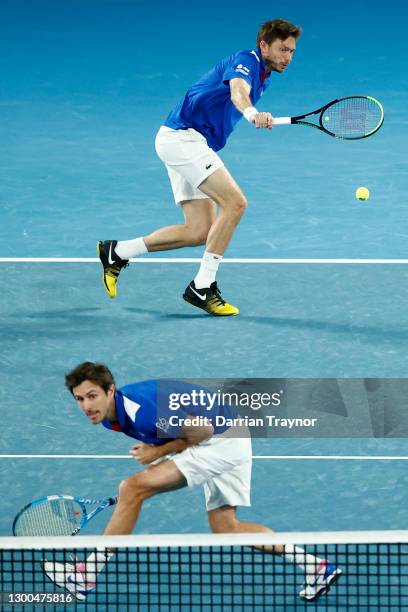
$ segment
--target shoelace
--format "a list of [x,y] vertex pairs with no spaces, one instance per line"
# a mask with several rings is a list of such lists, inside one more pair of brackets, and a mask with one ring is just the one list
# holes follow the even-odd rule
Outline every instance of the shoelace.
[[127,259],[127,263],[123,264],[119,262],[117,264],[116,261],[113,265],[114,269],[118,271],[119,272],[123,269],[127,268],[129,266],[129,262]]
[[120,273],[121,270],[128,267],[129,266],[129,262],[123,265],[115,265],[115,264],[106,269],[106,272],[110,273],[116,277],[118,277]]
[[212,301],[223,306],[226,304],[225,299],[224,301],[219,290],[216,282],[214,282],[211,286],[211,288],[214,294],[214,297],[210,300]]

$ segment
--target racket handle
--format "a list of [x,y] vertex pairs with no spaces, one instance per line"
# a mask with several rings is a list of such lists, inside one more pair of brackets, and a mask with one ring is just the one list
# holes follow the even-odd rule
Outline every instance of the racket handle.
[[286,125],[291,124],[291,117],[274,117],[273,120],[273,125]]

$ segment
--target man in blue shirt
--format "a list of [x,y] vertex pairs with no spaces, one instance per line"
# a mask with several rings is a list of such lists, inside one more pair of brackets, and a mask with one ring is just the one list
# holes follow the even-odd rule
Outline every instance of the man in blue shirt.
[[[235,414],[229,407],[213,406],[210,417],[195,425],[193,418],[203,414],[203,405],[196,406],[193,401],[182,411],[177,407],[178,419],[172,423],[173,401],[183,395],[183,406],[187,405],[188,396],[193,397],[194,387],[181,381],[146,381],[125,386],[117,390],[112,373],[105,365],[85,361],[66,375],[66,384],[85,416],[94,424],[101,424],[111,430],[123,433],[140,441],[130,448],[131,456],[147,468],[124,479],[119,486],[118,502],[104,531],[105,535],[124,535],[132,533],[144,501],[157,494],[174,490],[187,486],[204,485],[206,505],[210,527],[214,533],[269,533],[270,529],[260,524],[240,521],[235,513],[238,505],[249,506],[252,456],[250,435],[233,427],[215,425],[216,416],[222,414],[228,419]],[[85,562],[78,562],[74,565],[46,561],[43,565],[45,573],[57,585],[67,589],[82,601],[95,588],[98,574],[113,554],[103,551],[89,554]],[[305,552],[302,548],[292,545],[263,547],[264,552],[281,555],[285,560],[299,565],[305,573],[305,586],[298,594],[305,599],[313,599],[322,594],[341,572],[334,564]],[[238,437],[244,433],[248,437]]]
[[272,72],[283,73],[291,61],[301,29],[287,21],[276,19],[263,24],[259,30],[256,49],[240,51],[224,59],[192,86],[181,101],[169,114],[156,136],[156,151],[166,167],[176,203],[183,208],[184,224],[161,228],[148,235],[125,241],[106,240],[98,243],[98,252],[103,268],[103,278],[105,289],[111,298],[115,297],[117,280],[121,270],[128,265],[129,258],[152,252],[176,249],[188,246],[207,245],[198,273],[185,290],[183,297],[187,302],[215,316],[238,315],[238,308],[227,303],[222,297],[216,281],[216,274],[224,253],[247,206],[247,201],[239,186],[224,165],[217,153],[223,147],[238,121],[243,116],[257,128],[271,129],[273,120],[270,112],[258,112],[255,105],[269,84]]

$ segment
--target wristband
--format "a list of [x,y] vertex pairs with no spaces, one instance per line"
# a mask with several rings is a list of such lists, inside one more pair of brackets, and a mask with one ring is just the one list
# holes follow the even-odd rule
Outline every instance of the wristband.
[[247,121],[251,122],[252,124],[252,119],[258,114],[258,110],[255,107],[251,106],[249,107],[248,107],[243,111],[243,115]]

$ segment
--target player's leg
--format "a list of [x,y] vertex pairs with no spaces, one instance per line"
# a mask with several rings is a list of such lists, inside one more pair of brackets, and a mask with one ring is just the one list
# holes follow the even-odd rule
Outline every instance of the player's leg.
[[[103,280],[106,291],[111,298],[116,297],[116,285],[121,270],[128,265],[129,258],[137,257],[146,253],[181,248],[187,246],[194,246],[205,243],[208,232],[215,218],[215,211],[214,206],[208,199],[205,193],[198,190],[192,183],[199,183],[203,181],[211,170],[205,168],[205,161],[200,167],[198,173],[195,164],[195,158],[200,158],[209,150],[204,138],[193,130],[172,130],[162,127],[159,131],[156,138],[156,149],[160,157],[166,166],[176,204],[184,206],[185,223],[161,228],[146,236],[140,236],[132,240],[120,241],[109,240],[98,243],[98,252],[103,268]],[[216,169],[223,164],[213,151],[212,154],[216,157],[211,165]]]
[[[308,600],[312,600],[325,593],[329,587],[341,574],[341,570],[328,560],[311,554],[299,546],[286,544],[285,546],[279,545],[267,545],[259,548],[262,552],[280,555],[287,562],[295,564],[304,572],[305,582],[299,593],[300,597]],[[238,520],[235,507],[225,505],[208,511],[208,518],[211,529],[215,533],[270,533],[273,531],[262,524]],[[226,474],[223,482],[224,492],[226,481],[231,475]]]
[[133,239],[124,241],[109,240],[98,243],[98,254],[103,266],[103,280],[106,291],[110,298],[116,297],[117,289],[117,280],[122,269],[127,267],[129,259],[151,252],[170,250],[191,246],[205,245],[208,234],[216,216],[215,204],[202,193],[199,199],[185,200],[180,202],[184,216],[184,224],[167,226],[157,229],[150,234]]
[[[144,500],[156,494],[177,489],[188,485],[184,476],[172,461],[168,460],[159,464],[150,466],[145,470],[129,477],[120,483],[119,490],[118,502],[104,532],[105,535],[126,535],[132,532]],[[85,561],[65,564],[53,561],[43,561],[43,569],[48,578],[56,585],[69,591],[79,600],[86,600],[87,595],[95,589],[97,580],[97,575],[104,570],[106,564],[114,554],[114,551],[100,550],[89,554]]]
[[[250,438],[235,438],[231,436],[221,440],[218,444],[218,452],[229,459],[229,469],[221,470],[205,483],[204,487],[209,524],[213,532],[220,533],[271,533],[271,529],[260,523],[241,521],[236,514],[236,506],[250,506],[251,471],[252,465],[252,451]],[[305,585],[299,593],[302,598],[313,599],[326,591],[331,583],[341,574],[341,570],[327,560],[310,554],[300,547],[292,545],[269,545],[262,548],[263,552],[281,555],[286,562],[294,563],[300,567],[305,575]],[[218,460],[213,464],[222,467],[222,461]],[[243,461],[235,461],[237,454]]]
[[120,483],[119,490],[118,502],[110,519],[104,531],[104,535],[124,535],[132,532],[136,523],[141,508],[144,501],[158,493],[174,490],[187,486],[187,482],[181,471],[177,467],[170,459],[159,464],[150,466],[145,470],[129,477]]
[[[221,506],[208,511],[208,519],[210,527],[213,533],[273,533],[273,530],[259,523],[248,522],[239,520],[236,514],[236,507],[226,505]],[[274,546],[266,547],[269,552],[275,552],[279,554],[283,552],[283,547],[278,545]]]
[[212,225],[207,238],[206,247],[207,251],[214,252],[220,255],[223,255],[231,239],[233,234],[247,207],[247,201],[239,186],[229,172],[224,165],[209,176],[199,185],[199,189],[220,206],[220,212]]
[[[296,564],[305,573],[305,583],[298,595],[307,600],[312,600],[325,593],[329,587],[341,574],[341,570],[329,561],[318,557],[306,552],[303,548],[293,545],[287,545],[283,546],[279,545],[268,545],[260,548],[261,552],[278,554],[287,562]],[[236,508],[227,505],[207,511],[210,527],[214,533],[271,533],[270,529],[261,524],[243,521],[239,520],[236,514]]]
[[163,126],[159,131],[156,140],[156,152],[166,166],[176,202],[188,199],[208,197],[219,206],[219,214],[214,220],[206,244],[206,248],[198,274],[186,289],[183,296],[185,300],[211,314],[221,316],[238,314],[238,309],[226,303],[222,298],[215,280],[220,261],[236,227],[247,205],[246,199],[239,187],[225,167],[219,156],[208,145],[204,136],[192,128],[182,130],[173,130]]
[[[216,153],[209,148],[204,137],[193,129],[183,130],[172,130],[168,128],[161,128],[156,139],[156,149],[159,156],[166,165],[176,203],[190,204],[194,206],[194,200],[204,203],[208,210],[210,205],[207,196],[219,205],[220,213],[217,218],[213,212],[211,219],[212,223],[206,243],[207,247],[197,276],[187,288],[183,296],[186,301],[214,315],[222,316],[238,314],[238,309],[226,303],[222,298],[216,283],[215,278],[222,256],[247,205],[244,195]],[[108,241],[98,244],[99,254],[103,267],[105,289],[110,297],[116,297],[116,283],[121,269],[127,265],[129,258],[143,254],[150,250],[164,250],[199,244],[208,230],[207,215],[206,224],[193,234],[190,227],[171,226],[155,232],[148,237],[139,237],[134,240],[121,242]]]
[[219,207],[219,213],[214,221],[208,234],[206,249],[197,274],[184,293],[184,299],[193,305],[203,309],[211,314],[221,316],[239,314],[239,309],[226,303],[222,298],[216,282],[216,274],[224,253],[241,218],[247,206],[247,202],[240,188],[226,168],[223,165],[206,178],[199,186],[200,191],[209,196]]
[[[214,447],[214,458],[209,458],[209,463],[214,465],[212,476],[204,484],[204,490],[209,523],[212,531],[216,533],[272,533],[271,529],[259,523],[240,521],[236,515],[236,506],[250,506],[251,477],[252,469],[252,447],[250,438],[234,437],[234,431],[227,430],[224,435],[219,437]],[[249,434],[248,430],[237,430],[235,435],[242,435]],[[282,547],[276,547],[276,552],[282,552]]]
[[[216,217],[216,209],[214,203],[209,199],[203,197],[202,199],[183,200],[180,203],[184,217],[184,223],[162,227],[141,238],[146,248],[144,252],[156,252],[177,249],[185,247],[203,245],[206,243],[208,233]],[[135,257],[141,254],[138,245],[139,237],[133,240],[119,241],[114,249],[116,254],[123,260]]]
[[216,218],[216,208],[213,202],[209,199],[194,199],[180,202],[184,217],[184,224],[170,226],[159,229],[144,238],[147,250],[151,252],[170,250],[191,246],[192,247],[206,244],[208,234]]

